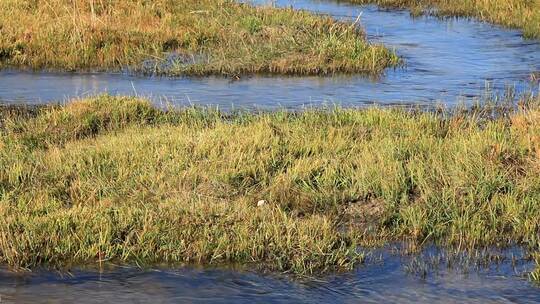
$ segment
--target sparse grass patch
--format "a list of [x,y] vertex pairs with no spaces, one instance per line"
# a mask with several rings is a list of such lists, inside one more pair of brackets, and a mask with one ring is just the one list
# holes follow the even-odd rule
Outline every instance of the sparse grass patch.
[[531,272],[530,277],[531,280],[535,282],[540,283],[540,253],[538,254],[536,254],[535,259],[537,267],[535,271]]
[[378,74],[387,67],[397,65],[400,61],[395,54],[382,46],[369,44],[362,31],[348,24],[338,22],[330,18],[293,10],[251,6],[223,0],[194,0],[114,1],[60,0],[38,1],[6,0],[0,2],[0,65],[38,69],[89,70],[117,70],[127,68],[144,73],[152,73],[172,75],[234,75],[248,73],[305,74],[328,74],[343,72]]
[[[350,109],[309,110],[298,113],[279,112],[255,114],[246,113],[226,114],[206,109],[158,110],[145,101],[133,98],[102,96],[72,103],[63,107],[45,108],[32,115],[5,112],[0,137],[0,262],[22,267],[117,260],[128,263],[181,262],[219,263],[225,262],[258,263],[272,269],[300,273],[351,267],[362,258],[356,251],[357,245],[372,244],[374,239],[403,240],[420,245],[429,242],[465,249],[487,246],[522,245],[538,251],[540,224],[540,123],[537,98],[529,99],[526,108],[506,108],[504,115],[493,117],[494,109],[487,107],[449,114],[373,108],[360,110]],[[265,200],[267,204],[257,208],[258,200]]]
[[349,2],[364,4],[372,3],[388,7],[401,8],[409,8],[413,14],[420,14],[429,10],[435,9],[435,14],[442,16],[449,16],[472,17],[485,21],[515,28],[521,29],[526,37],[531,38],[540,38],[540,1],[536,0],[346,0]]

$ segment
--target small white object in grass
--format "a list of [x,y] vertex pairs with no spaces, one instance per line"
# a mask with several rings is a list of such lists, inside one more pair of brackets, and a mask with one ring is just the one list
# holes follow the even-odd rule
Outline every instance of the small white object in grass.
[[265,200],[261,200],[257,202],[257,206],[260,207],[266,205],[267,203]]

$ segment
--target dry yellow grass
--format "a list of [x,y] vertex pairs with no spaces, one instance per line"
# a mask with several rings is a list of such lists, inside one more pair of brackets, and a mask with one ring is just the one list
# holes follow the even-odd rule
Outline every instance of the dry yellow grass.
[[[501,110],[504,115],[494,119],[490,107],[449,115],[393,109],[350,109],[314,110],[298,113],[226,114],[207,109],[188,109],[164,112],[139,99],[102,96],[28,114],[2,114],[0,124],[0,262],[25,267],[114,260],[129,263],[181,262],[214,263],[230,262],[259,264],[276,270],[298,272],[314,272],[351,267],[363,257],[356,251],[356,245],[403,239],[415,245],[432,243],[466,249],[488,246],[520,245],[537,252],[540,247],[540,159],[538,153],[540,132],[538,99],[530,100],[529,108],[522,110]],[[264,200],[268,203],[258,208],[258,200]]]
[[141,72],[174,75],[190,75],[213,74],[225,75],[250,73],[317,74],[328,74],[338,72],[380,73],[384,68],[398,64],[398,57],[381,45],[370,45],[366,40],[363,33],[349,24],[340,23],[330,18],[287,9],[254,7],[224,0],[157,0],[151,1],[129,0],[53,0],[40,1],[3,0],[0,4],[0,64],[5,66],[28,67],[36,69],[93,70],[115,70],[128,68]]

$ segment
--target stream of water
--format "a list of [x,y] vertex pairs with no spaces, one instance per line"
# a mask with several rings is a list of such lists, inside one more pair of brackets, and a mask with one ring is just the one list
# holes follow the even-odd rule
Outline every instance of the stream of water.
[[510,258],[486,267],[466,266],[464,260],[451,268],[434,248],[425,250],[420,256],[404,256],[393,254],[387,249],[354,271],[315,278],[294,278],[283,275],[269,274],[231,268],[197,268],[191,267],[141,270],[134,268],[114,268],[103,272],[95,271],[75,271],[63,274],[51,272],[15,273],[0,269],[0,303],[286,303],[470,303],[540,303],[540,289],[530,284],[524,275],[533,265],[529,261],[518,259],[512,263]]

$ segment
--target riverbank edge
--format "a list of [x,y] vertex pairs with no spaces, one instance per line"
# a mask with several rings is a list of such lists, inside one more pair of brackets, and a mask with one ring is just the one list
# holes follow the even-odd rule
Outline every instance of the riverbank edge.
[[413,16],[427,15],[431,15],[443,18],[456,17],[469,18],[473,18],[483,22],[487,22],[522,31],[524,37],[528,39],[540,39],[540,6],[536,3],[526,3],[520,0],[475,1],[456,0],[452,1],[424,0],[344,0],[343,2],[362,5],[365,4],[374,4],[386,9],[408,9]]

